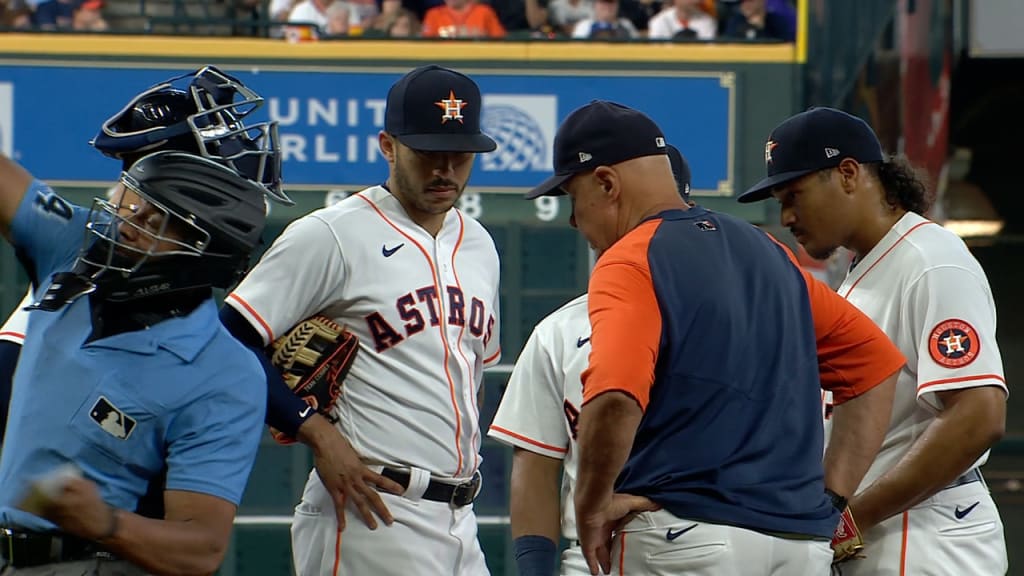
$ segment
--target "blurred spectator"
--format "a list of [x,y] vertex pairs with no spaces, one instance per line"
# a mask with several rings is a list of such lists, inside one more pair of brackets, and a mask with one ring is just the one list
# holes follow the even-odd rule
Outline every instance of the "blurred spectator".
[[403,8],[398,11],[391,20],[386,29],[386,33],[388,37],[403,38],[416,37],[420,35],[421,24],[412,11]]
[[648,36],[652,39],[690,38],[704,40],[712,40],[717,34],[717,22],[711,15],[703,11],[700,0],[674,0],[674,5],[662,11],[651,19],[648,28]]
[[72,21],[72,28],[77,31],[90,32],[100,32],[107,31],[109,27],[101,12],[103,4],[103,0],[86,0],[74,11]]
[[552,0],[548,6],[549,21],[557,30],[567,36],[572,35],[575,28],[578,23],[585,20],[593,19],[594,15],[594,4],[593,0]]
[[623,39],[634,38],[638,36],[638,31],[630,20],[619,16],[619,0],[597,0],[594,4],[594,16],[577,23],[573,30],[572,37],[577,38],[604,39]]
[[751,40],[756,39],[774,39],[793,42],[796,37],[796,12],[793,6],[786,0],[740,0],[737,8],[733,10],[726,24],[725,31],[726,36]]
[[350,17],[348,34],[358,35],[371,28],[379,13],[378,5],[376,0],[346,0],[346,3]]
[[324,29],[326,36],[347,36],[350,32],[350,21],[352,17],[352,11],[349,5],[345,2],[334,1],[326,9],[325,15],[328,23]]
[[548,20],[547,0],[490,0],[489,3],[498,15],[501,24],[508,32],[531,30],[537,30],[544,26]]
[[27,3],[32,10],[31,22],[35,28],[42,30],[68,29],[72,27],[74,13],[77,3],[72,0],[27,0]]
[[12,28],[26,29],[32,26],[31,17],[32,19],[32,7],[27,4],[25,0],[7,0],[3,5],[3,25]]
[[473,0],[445,0],[444,5],[435,7],[428,10],[424,19],[422,33],[424,37],[463,38],[500,38],[506,36],[506,31],[500,22],[496,13],[489,5],[477,3]]
[[328,21],[327,16],[327,8],[336,0],[302,0],[294,6],[287,19],[289,24],[305,24],[314,25],[321,30],[326,30]]
[[[271,0],[269,4],[268,11],[269,19],[275,22],[283,24],[287,22],[293,9],[301,0]],[[275,26],[269,29],[270,37],[283,37],[286,26]]]

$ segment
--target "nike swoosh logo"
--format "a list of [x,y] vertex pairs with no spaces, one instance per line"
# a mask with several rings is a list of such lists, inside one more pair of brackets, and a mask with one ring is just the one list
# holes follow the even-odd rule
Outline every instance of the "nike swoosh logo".
[[304,410],[299,412],[299,416],[303,418],[305,418],[309,413],[312,409],[312,407],[311,406],[307,406]]
[[954,512],[955,517],[959,520],[967,516],[981,501],[977,501],[962,511],[958,505]]
[[666,539],[669,541],[673,541],[683,534],[693,529],[699,525],[695,523],[692,525],[674,532],[671,528],[667,530],[666,535]]
[[382,253],[384,257],[390,257],[401,248],[405,245],[402,243],[393,248],[389,249],[384,244],[382,247]]
[[580,337],[577,341],[577,346],[578,348],[582,348],[586,343],[590,341],[591,338],[589,337],[584,338]]

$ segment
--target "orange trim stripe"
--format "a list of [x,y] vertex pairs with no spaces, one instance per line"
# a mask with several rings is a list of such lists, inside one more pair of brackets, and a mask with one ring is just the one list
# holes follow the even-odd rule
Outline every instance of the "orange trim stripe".
[[996,374],[986,374],[982,375],[970,376],[944,379],[931,381],[920,384],[917,389],[919,392],[925,388],[945,384],[982,380],[995,380],[1001,382],[1005,387],[1006,383],[1004,378]]
[[438,302],[442,312],[438,327],[441,334],[442,340],[445,344],[444,349],[444,370],[449,386],[451,401],[456,417],[456,432],[455,439],[458,458],[456,471],[453,475],[458,478],[462,471],[461,432],[461,414],[458,408],[455,392],[455,385],[448,366],[449,354],[449,349],[445,325],[443,296],[434,264],[428,253],[423,246],[395,224],[367,197],[362,192],[355,195],[366,202],[387,224],[417,247],[424,256],[431,270],[434,286],[438,296]]
[[270,328],[268,324],[255,310],[252,306],[247,303],[244,299],[232,292],[226,298],[234,300],[242,306],[254,317],[264,330],[267,337],[267,343],[270,343],[274,341],[273,331]]
[[875,267],[910,234],[922,226],[936,223],[929,221],[919,223],[906,232],[891,246],[860,276],[843,296],[844,298],[848,298],[850,294],[856,287],[871,271]]
[[[469,384],[472,402],[472,408],[476,417],[476,426],[472,432],[470,446],[475,446],[477,436],[479,432],[479,412],[473,367],[466,356],[462,346],[466,325],[470,321],[469,314],[472,305],[467,309],[465,300],[463,297],[463,324],[460,329],[456,344],[456,350],[467,367],[469,378]],[[458,275],[455,261],[457,253],[463,241],[465,228],[462,214],[457,209],[455,213],[459,220],[459,235],[451,256],[451,266],[456,285],[460,292],[464,294]],[[474,470],[480,465],[480,456],[478,451],[474,451]]]
[[909,524],[909,511],[905,511],[903,514],[902,527],[902,536],[900,560],[900,576],[906,576],[907,556]]
[[[341,563],[341,556],[342,530],[340,523],[337,528],[335,547],[335,557],[332,570],[332,576],[338,576]],[[346,501],[346,496],[343,494],[341,495],[343,507]]]
[[501,350],[500,345],[498,349],[493,355],[483,360],[485,361],[482,362],[486,365],[488,363],[493,361],[499,357],[501,353]]
[[540,442],[533,439],[498,426],[492,424],[490,428],[491,430],[528,443],[535,446],[548,450],[561,453],[567,453],[569,449],[558,447]]
[[0,331],[0,336],[11,336],[24,340],[25,337],[24,334],[13,331],[2,331],[1,333]]
[[626,532],[620,532],[620,542],[621,546],[619,566],[619,570],[620,576],[625,576],[624,566],[624,562],[626,553]]

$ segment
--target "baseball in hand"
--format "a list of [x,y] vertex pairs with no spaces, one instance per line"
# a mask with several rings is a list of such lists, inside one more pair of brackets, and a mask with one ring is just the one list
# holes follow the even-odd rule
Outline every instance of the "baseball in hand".
[[40,517],[43,512],[61,493],[69,481],[82,477],[82,471],[73,463],[66,463],[54,469],[48,473],[38,478],[31,483],[26,494],[18,504],[17,508]]

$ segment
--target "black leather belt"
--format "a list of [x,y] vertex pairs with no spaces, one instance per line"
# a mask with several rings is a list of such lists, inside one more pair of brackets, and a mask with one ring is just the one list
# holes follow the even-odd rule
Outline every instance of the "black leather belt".
[[982,477],[979,468],[972,468],[972,469],[963,474],[942,490],[944,490],[975,482],[981,481]]
[[[478,470],[470,481],[459,484],[444,483],[436,480],[431,480],[422,496],[426,500],[449,503],[454,506],[461,507],[471,504],[475,499],[480,489],[481,477]],[[398,483],[404,488],[408,489],[411,474],[389,468],[385,468],[381,471],[381,475]]]
[[72,562],[97,558],[115,559],[115,557],[92,542],[69,535],[54,533],[25,532],[6,528],[0,528],[0,557],[4,562],[4,566],[22,568],[59,563]]

